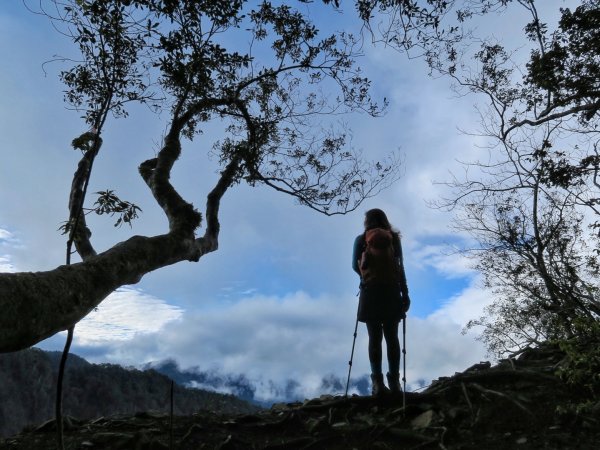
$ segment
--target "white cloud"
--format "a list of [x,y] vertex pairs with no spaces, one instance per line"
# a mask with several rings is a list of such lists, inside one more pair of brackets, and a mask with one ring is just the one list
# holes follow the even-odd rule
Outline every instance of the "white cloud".
[[[10,251],[19,246],[19,241],[14,234],[7,230],[0,227],[0,250],[5,249]],[[9,252],[5,254],[0,254],[0,272],[17,272],[17,269],[13,262],[12,256]]]
[[0,241],[8,241],[12,239],[13,237],[12,233],[4,229],[0,228]]
[[412,254],[413,258],[411,262],[421,269],[427,266],[434,268],[437,272],[450,279],[458,278],[471,277],[475,275],[476,271],[472,269],[472,261],[464,255],[449,246],[441,245],[424,245],[413,249]]
[[473,277],[469,286],[443,304],[443,306],[425,318],[415,320],[413,337],[415,342],[419,342],[418,360],[413,366],[417,376],[422,376],[429,381],[440,376],[449,376],[487,358],[487,351],[481,342],[477,340],[477,333],[473,331],[462,333],[469,320],[477,318],[483,314],[483,310],[492,300],[490,293],[479,287],[479,277]]
[[6,229],[0,228],[0,246],[12,250],[22,248],[22,244],[21,241],[14,232],[9,231]]
[[100,305],[85,318],[77,324],[75,338],[76,344],[84,346],[109,345],[114,342],[123,342],[131,339],[138,335],[158,332],[164,325],[181,317],[183,311],[178,307],[169,304],[164,301],[133,288],[124,287],[119,289],[106,298]]
[[480,287],[481,283],[480,277],[473,277],[469,286],[461,292],[455,295],[445,302],[442,307],[430,315],[427,319],[433,321],[441,323],[451,323],[463,326],[471,319],[478,318],[483,314],[485,308],[492,300],[492,296],[490,292]]
[[[326,295],[314,298],[303,292],[295,292],[280,298],[255,295],[226,306],[198,313],[180,315],[181,311],[174,312],[162,301],[155,299],[151,307],[141,311],[135,307],[116,312],[120,307],[115,303],[115,315],[105,315],[103,319],[112,321],[118,333],[116,337],[111,335],[112,329],[104,325],[84,333],[84,326],[78,326],[76,336],[80,336],[78,345],[84,353],[87,345],[95,361],[108,361],[131,365],[174,358],[183,369],[197,367],[203,371],[225,374],[244,374],[256,387],[256,398],[263,400],[274,400],[271,382],[283,387],[290,379],[299,381],[301,386],[294,391],[309,398],[319,395],[323,378],[331,373],[344,380],[347,374],[356,314],[356,297],[350,296],[339,298]],[[437,312],[425,318],[409,317],[407,324],[407,375],[409,386],[415,389],[421,380],[428,382],[440,376],[452,375],[483,359],[486,354],[481,344],[471,335],[460,334],[467,320],[478,315],[487,298],[474,286],[451,299]],[[370,373],[367,351],[368,338],[364,324],[359,324],[352,373],[353,379]],[[160,332],[150,332],[149,322],[130,321],[131,315],[146,315],[158,305],[167,309],[176,320],[165,321],[165,315],[153,311],[153,315],[162,317],[154,326]],[[94,345],[104,345],[101,356],[94,351]]]
[[0,273],[5,272],[17,272],[17,270],[13,264],[12,265],[10,255],[0,255]]

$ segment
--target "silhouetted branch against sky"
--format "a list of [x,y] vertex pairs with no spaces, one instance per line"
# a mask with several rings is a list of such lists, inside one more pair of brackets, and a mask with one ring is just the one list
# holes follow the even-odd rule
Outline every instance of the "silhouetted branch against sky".
[[[385,99],[380,106],[370,95],[370,80],[362,74],[355,60],[359,55],[359,42],[350,33],[321,34],[304,13],[288,6],[264,3],[130,0],[109,2],[55,1],[40,5],[40,12],[80,50],[77,58],[58,58],[67,65],[60,73],[67,105],[79,113],[90,130],[73,141],[73,145],[83,155],[71,187],[70,216],[64,227],[84,262],[60,270],[60,278],[69,280],[64,288],[55,282],[55,271],[34,274],[3,274],[1,287],[19,293],[5,298],[7,315],[1,341],[4,351],[27,347],[78,321],[117,287],[138,282],[145,273],[185,260],[196,261],[219,247],[219,206],[229,188],[241,182],[266,185],[297,198],[300,203],[329,216],[354,210],[365,200],[391,184],[398,176],[398,158],[367,164],[332,124],[325,132],[320,132],[329,116],[361,111],[373,117],[381,114]],[[83,203],[95,159],[109,150],[101,138],[110,117],[128,119],[131,103],[147,105],[154,114],[164,115],[166,130],[157,153],[139,164],[139,173],[168,220],[167,234],[151,237],[136,236],[98,254],[91,244],[92,231],[78,212],[78,205]],[[221,167],[219,179],[206,195],[205,232],[198,238],[195,231],[202,225],[202,212],[179,193],[173,170],[184,149],[181,141],[202,142],[204,127],[213,120],[224,127],[224,136],[212,145],[212,154]],[[125,214],[116,223],[133,220],[140,208],[115,196],[116,200],[96,207],[96,213]],[[55,288],[41,298],[40,285],[47,291],[49,281]],[[16,331],[15,323],[25,324]]]

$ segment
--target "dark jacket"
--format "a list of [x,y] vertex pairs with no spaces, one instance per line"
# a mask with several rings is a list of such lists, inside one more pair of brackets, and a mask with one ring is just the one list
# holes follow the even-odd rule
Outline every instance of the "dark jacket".
[[[364,285],[361,281],[358,314],[358,320],[362,322],[375,322],[400,321],[404,316],[410,305],[410,301],[404,268],[401,243],[398,233],[393,233],[394,238],[393,243],[394,249],[394,253],[400,268],[400,279],[397,285],[380,285],[374,284]],[[364,233],[356,237],[353,248],[352,265],[353,270],[360,276],[359,263],[362,253],[365,247],[365,238]]]

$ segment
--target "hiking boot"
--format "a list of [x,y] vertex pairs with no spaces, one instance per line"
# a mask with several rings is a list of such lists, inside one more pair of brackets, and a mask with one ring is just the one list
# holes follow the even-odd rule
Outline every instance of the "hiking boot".
[[400,380],[399,373],[392,374],[388,372],[386,376],[387,378],[390,392],[393,394],[398,394],[402,391],[400,383]]
[[385,385],[383,377],[383,374],[371,374],[372,386],[372,396],[380,397],[389,394],[389,390]]

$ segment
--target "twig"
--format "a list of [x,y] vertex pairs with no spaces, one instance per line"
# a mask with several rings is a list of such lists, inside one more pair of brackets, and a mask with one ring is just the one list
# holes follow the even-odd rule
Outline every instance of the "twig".
[[438,439],[434,437],[427,436],[417,432],[410,430],[404,429],[390,428],[385,430],[387,432],[398,438],[399,441],[409,441],[407,440],[420,441],[416,445],[410,448],[411,450],[424,447],[434,443],[439,443]]
[[449,429],[443,426],[439,426],[441,427],[430,427],[431,430],[441,430],[441,435],[440,435],[438,444],[441,449],[443,450],[447,450],[443,443],[444,441],[445,434],[446,434],[448,430]]
[[196,431],[203,431],[204,429],[201,425],[197,424],[193,424],[188,430],[182,438],[181,441],[182,443],[189,439],[193,432]]
[[533,413],[518,401],[505,394],[504,393],[485,388],[480,385],[476,383],[471,383],[470,385],[478,390],[483,393],[492,394],[506,399],[510,401],[524,411],[533,416]]
[[174,382],[175,381],[171,380],[170,393],[170,415],[169,436],[169,450],[173,450],[173,424],[174,402]]
[[429,438],[425,436],[422,437],[429,439],[424,441],[416,445],[417,446],[410,447],[410,450],[414,450],[422,448],[429,446],[433,444],[437,444],[442,446],[443,450],[446,450],[440,442],[435,438]]
[[492,380],[500,378],[513,379],[517,378],[526,379],[532,379],[539,380],[541,379],[557,383],[561,383],[560,379],[555,376],[531,370],[523,369],[517,369],[515,370],[493,370],[471,373],[462,373],[454,376],[446,381],[459,381],[472,382],[484,380]]
[[467,390],[465,384],[461,382],[461,388],[471,413],[471,427],[475,423],[474,419],[474,415],[473,406],[468,395]]

